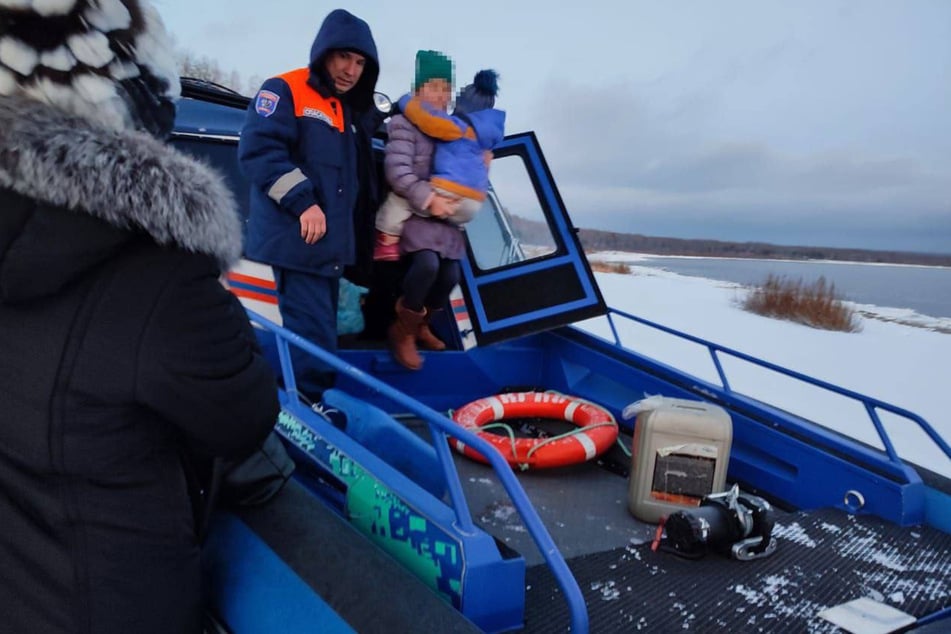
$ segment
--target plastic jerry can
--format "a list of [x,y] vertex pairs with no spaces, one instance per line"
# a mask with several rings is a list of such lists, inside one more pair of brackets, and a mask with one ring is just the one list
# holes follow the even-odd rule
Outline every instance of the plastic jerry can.
[[724,491],[732,441],[732,422],[727,412],[721,407],[700,401],[669,398],[661,398],[656,408],[640,412],[637,416],[634,430],[628,500],[628,509],[638,520],[655,524],[663,517],[686,507],[697,507],[704,495]]

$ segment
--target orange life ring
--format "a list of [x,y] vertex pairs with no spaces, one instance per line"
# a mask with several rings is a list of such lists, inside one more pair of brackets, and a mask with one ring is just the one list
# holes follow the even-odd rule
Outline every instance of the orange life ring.
[[[606,451],[617,439],[618,427],[613,415],[605,409],[591,402],[553,392],[521,392],[500,394],[473,401],[453,413],[452,419],[464,428],[476,433],[499,451],[510,465],[521,469],[558,467],[576,464],[589,460]],[[580,428],[564,435],[547,439],[533,438],[517,438],[498,435],[482,430],[483,425],[504,419],[525,417],[563,419],[576,425]],[[488,462],[482,454],[457,439],[451,439],[450,443],[458,452],[483,463]]]

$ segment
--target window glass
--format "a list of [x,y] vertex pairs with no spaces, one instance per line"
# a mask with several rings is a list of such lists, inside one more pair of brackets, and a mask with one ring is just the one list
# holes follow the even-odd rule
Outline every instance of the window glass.
[[465,226],[476,266],[485,271],[545,256],[557,251],[557,244],[529,173],[521,156],[517,154],[495,157],[490,168],[491,190],[480,212]]

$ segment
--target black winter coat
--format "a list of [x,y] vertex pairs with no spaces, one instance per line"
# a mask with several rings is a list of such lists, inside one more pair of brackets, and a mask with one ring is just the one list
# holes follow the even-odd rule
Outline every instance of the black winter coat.
[[14,632],[200,632],[199,550],[191,473],[196,456],[241,456],[263,441],[278,413],[274,375],[258,351],[241,305],[218,282],[221,269],[240,251],[240,230],[233,202],[217,174],[143,134],[109,132],[32,101],[0,97],[0,569],[0,630]]

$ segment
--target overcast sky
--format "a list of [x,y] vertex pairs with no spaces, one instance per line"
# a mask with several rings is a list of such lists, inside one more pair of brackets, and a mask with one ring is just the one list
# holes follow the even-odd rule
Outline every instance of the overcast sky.
[[379,89],[396,98],[410,87],[417,48],[441,49],[455,59],[458,85],[468,83],[479,68],[496,68],[501,76],[498,107],[507,110],[507,132],[535,130],[576,226],[655,235],[812,245],[951,252],[951,0],[744,0],[691,1],[587,0],[562,10],[556,2],[481,0],[477,2],[359,1],[339,5],[296,0],[155,0],[180,48],[216,60],[224,70],[262,78],[307,64],[310,45],[325,14],[341,5],[370,23],[381,58]]

